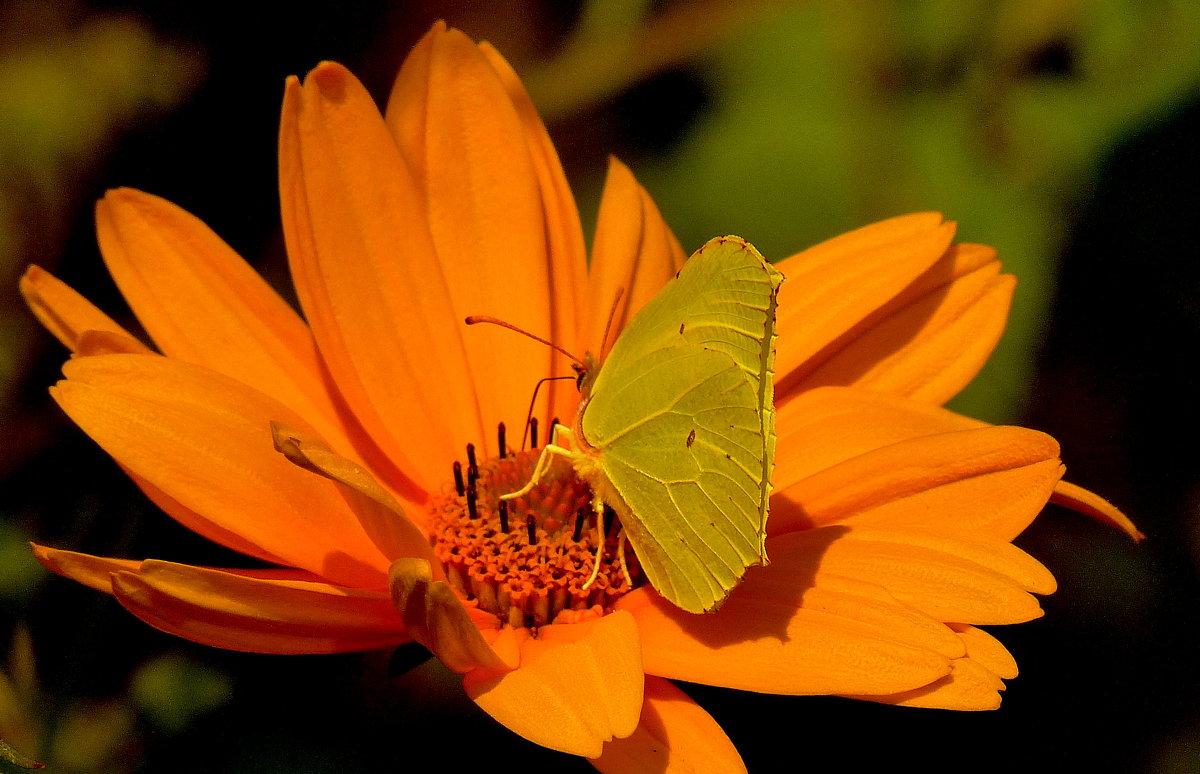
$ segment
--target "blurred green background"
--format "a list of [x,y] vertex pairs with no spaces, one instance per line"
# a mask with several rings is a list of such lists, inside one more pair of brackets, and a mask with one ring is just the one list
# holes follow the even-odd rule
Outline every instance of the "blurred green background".
[[952,407],[976,417],[1046,429],[1062,442],[1071,478],[1121,504],[1150,537],[1140,547],[1073,514],[1051,508],[1019,541],[1053,570],[1061,583],[1038,622],[997,631],[1023,668],[998,712],[970,714],[898,709],[832,698],[773,697],[684,685],[726,728],[753,771],[794,770],[838,759],[839,768],[1007,769],[1200,772],[1200,595],[1200,462],[1190,439],[1200,427],[1192,362],[1200,346],[1200,256],[1191,235],[1200,205],[1200,4],[1190,0],[894,0],[890,2],[653,2],[632,0],[290,4],[248,15],[241,3],[166,4],[141,2],[0,3],[0,275],[9,291],[0,294],[0,634],[0,739],[60,772],[395,772],[438,752],[452,768],[512,759],[529,770],[590,770],[589,765],[531,746],[498,727],[463,697],[453,676],[409,653],[287,658],[219,652],[167,637],[137,622],[109,598],[44,573],[27,552],[30,539],[95,553],[221,564],[230,558],[159,514],[46,396],[65,354],[19,303],[15,280],[31,261],[55,272],[124,323],[129,315],[97,256],[90,205],[109,186],[133,186],[164,196],[195,212],[288,294],[279,232],[275,148],[282,80],[329,58],[347,63],[381,99],[407,49],[438,17],[496,45],[518,69],[547,120],[588,224],[593,220],[607,153],[622,157],[642,180],[689,251],[717,233],[739,233],[775,260],[858,225],[905,212],[936,209],[960,224],[959,239],[992,244],[1020,281],[1009,329],[994,359]]

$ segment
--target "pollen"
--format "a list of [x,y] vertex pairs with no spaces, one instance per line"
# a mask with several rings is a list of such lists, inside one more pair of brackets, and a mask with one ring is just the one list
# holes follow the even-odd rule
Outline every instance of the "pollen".
[[[463,597],[515,627],[535,628],[550,623],[564,610],[586,610],[598,605],[607,612],[622,595],[646,582],[633,552],[619,536],[614,513],[606,507],[603,522],[598,525],[590,487],[578,478],[568,460],[556,456],[548,471],[526,495],[504,502],[499,496],[519,490],[529,481],[542,450],[536,448],[516,452],[504,448],[504,425],[500,425],[500,454],[493,459],[477,460],[474,445],[467,445],[465,473],[462,461],[454,462],[455,482],[431,500],[433,548],[451,584]],[[597,546],[603,542],[596,571]]]

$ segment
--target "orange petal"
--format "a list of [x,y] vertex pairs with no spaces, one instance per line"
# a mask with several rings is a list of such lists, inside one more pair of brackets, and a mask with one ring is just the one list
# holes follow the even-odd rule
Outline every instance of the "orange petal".
[[967,654],[970,659],[1002,679],[1012,679],[1018,676],[1018,664],[1011,654],[997,639],[987,632],[976,627],[964,624],[948,624],[966,644]]
[[912,438],[877,449],[819,472],[773,493],[768,529],[773,534],[837,523],[857,527],[868,525],[894,527],[942,527],[979,533],[1010,541],[1040,513],[1063,470],[1058,458],[1058,444],[1046,434],[1017,427],[987,427]]
[[596,619],[570,624],[553,624],[539,628],[537,638],[530,638],[521,644],[519,668],[500,674],[479,670],[466,674],[463,686],[472,699],[495,719],[524,738],[551,749],[591,758],[600,757],[605,742],[630,736],[638,726],[643,696],[643,677],[638,629],[631,615],[619,611]]
[[120,572],[136,571],[141,561],[102,557],[71,551],[62,550],[36,544],[31,544],[35,558],[50,571],[72,579],[103,593],[112,593],[111,575]]
[[404,507],[394,496],[380,485],[371,474],[360,465],[333,452],[317,437],[305,434],[273,421],[270,426],[275,449],[299,467],[333,481],[359,519],[362,526],[384,556],[391,558],[410,557],[425,559],[436,569],[436,579],[442,580],[441,563],[437,562],[425,532],[409,519]]
[[[20,280],[19,288],[31,310],[44,327],[71,351],[77,351],[80,337],[87,331],[102,331],[119,335],[132,341],[137,340],[110,318],[71,288],[46,271],[35,265],[30,265]],[[150,350],[142,345],[144,351]]]
[[996,675],[971,659],[954,660],[951,674],[922,688],[886,696],[859,695],[849,697],[901,706],[946,709],[964,711],[993,710],[999,708],[1001,701],[1000,693],[1004,688],[1004,684]]
[[956,395],[977,373],[990,356],[1004,329],[1016,280],[1010,275],[999,275],[1000,264],[994,260],[964,275],[956,271],[963,263],[974,264],[982,251],[995,255],[989,248],[956,246],[900,296],[846,333],[840,341],[828,347],[820,365],[791,388],[801,390],[823,385],[853,385],[880,392],[904,396],[939,405]]
[[643,640],[643,656],[647,674],[752,691],[787,694],[890,693],[926,685],[948,673],[951,658],[963,654],[963,646],[944,625],[901,604],[879,587],[845,574],[827,574],[818,581],[815,571],[827,547],[821,541],[836,543],[842,531],[836,528],[809,532],[810,542],[772,540],[768,545],[771,565],[752,569],[715,614],[695,615],[683,612],[644,587],[623,597],[617,606],[634,614]]
[[777,406],[777,435],[776,466],[772,481],[775,492],[784,490],[811,475],[858,456],[909,439],[967,429],[986,427],[985,423],[938,408],[901,398],[875,394],[853,388],[825,387],[793,395],[791,399]]
[[265,281],[236,253],[199,219],[166,200],[130,188],[112,190],[95,206],[98,240],[106,265],[135,314],[164,354],[221,372],[273,396],[307,418],[327,438],[346,449],[345,433],[326,389],[319,357],[307,326]]
[[491,315],[542,337],[574,333],[574,325],[556,324],[553,313],[566,299],[550,298],[555,284],[540,177],[529,146],[526,126],[509,94],[508,87],[479,48],[463,32],[436,24],[413,49],[413,73],[401,72],[388,107],[388,122],[420,192],[461,342],[470,366],[478,401],[461,406],[483,423],[470,438],[489,456],[495,453],[491,429],[498,420],[516,424],[524,419],[534,381],[566,370],[563,358],[544,345],[493,325],[464,329],[460,320],[469,315]]
[[393,646],[410,640],[386,592],[370,591],[293,578],[255,577],[247,571],[211,569],[148,559],[137,571],[113,575],[113,591],[120,602],[140,619],[158,629],[202,644],[240,651],[287,654],[347,652]]
[[891,532],[852,530],[831,541],[825,533],[843,528],[833,527],[783,534],[772,541],[773,551],[787,550],[819,555],[818,573],[868,580],[887,589],[897,600],[937,620],[979,624],[997,624],[1025,622],[1043,614],[1037,601],[1026,588],[1049,594],[1054,588],[1052,576],[1028,556],[1005,541],[907,530]]
[[[554,326],[552,340],[570,342],[579,340],[576,332],[582,327],[586,308],[587,258],[577,206],[554,146],[536,108],[514,70],[495,48],[485,42],[478,46],[504,85],[523,125],[525,137],[538,176],[545,214],[551,261]],[[563,311],[574,314],[574,319],[558,319]]]
[[[596,355],[608,350],[621,330],[644,304],[658,293],[683,265],[685,254],[651,198],[624,164],[611,156],[598,217],[590,267],[588,298],[588,318],[585,324],[582,341],[587,350]],[[602,340],[607,329],[608,339]]]
[[1086,489],[1065,481],[1059,481],[1050,502],[1072,509],[1118,528],[1123,531],[1136,541],[1141,541],[1145,536],[1121,511],[1107,501]]
[[745,765],[733,744],[715,720],[697,704],[667,680],[647,675],[645,682],[645,696],[638,728],[631,736],[605,743],[603,755],[591,762],[598,770],[607,774],[639,773],[652,771],[666,774],[702,771],[733,774],[746,771]]
[[935,213],[922,213],[890,219],[844,234],[777,263],[777,268],[789,279],[780,288],[777,324],[776,390],[779,395],[789,392],[821,361],[815,357],[894,298],[939,260],[949,246],[956,227]]
[[385,589],[387,560],[375,547],[333,484],[296,468],[273,450],[269,422],[279,420],[312,433],[302,419],[271,398],[214,371],[153,355],[106,355],[72,360],[63,367],[67,378],[51,390],[64,410],[124,467],[217,528],[217,535],[231,532],[287,563],[347,585]]
[[427,648],[452,671],[466,673],[476,669],[503,670],[510,668],[484,639],[474,620],[458,597],[444,580],[434,580],[430,562],[417,558],[403,558],[394,562],[389,570],[389,580],[393,606],[399,611],[410,635]]
[[111,331],[87,330],[78,336],[75,353],[82,356],[91,356],[105,354],[147,354],[152,351],[139,341],[127,335]]
[[339,65],[324,62],[309,75],[303,88],[294,77],[287,81],[280,131],[280,191],[284,233],[297,292],[323,357],[338,388],[365,429],[400,470],[426,490],[446,478],[445,470],[463,441],[480,433],[472,380],[460,339],[462,320],[453,310],[450,293],[424,217],[424,205],[410,172],[369,95],[357,80]]

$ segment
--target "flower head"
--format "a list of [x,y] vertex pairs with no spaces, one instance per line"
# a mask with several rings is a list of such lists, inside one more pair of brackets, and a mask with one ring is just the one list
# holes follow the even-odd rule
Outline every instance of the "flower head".
[[[47,567],[103,591],[156,628],[217,647],[272,653],[324,653],[377,648],[417,640],[463,677],[467,693],[498,721],[538,744],[592,758],[603,771],[639,770],[662,757],[736,771],[742,762],[723,731],[670,678],[763,692],[847,695],[888,703],[968,709],[993,708],[1016,663],[980,625],[1023,622],[1042,614],[1034,596],[1055,590],[1050,572],[1010,543],[1052,497],[1134,531],[1123,515],[1092,494],[1063,483],[1057,443],[1035,430],[987,425],[938,408],[975,374],[1001,333],[1013,284],[988,247],[952,244],[954,227],[935,214],[910,215],[866,227],[781,261],[776,389],[778,440],[766,567],[752,568],[718,613],[692,616],[666,603],[641,577],[634,558],[576,516],[589,494],[567,466],[555,470],[508,514],[497,499],[527,479],[536,452],[499,426],[520,427],[536,380],[569,371],[562,354],[502,329],[462,325],[465,315],[491,315],[547,337],[569,351],[599,351],[617,289],[616,331],[678,270],[686,256],[647,194],[619,161],[611,162],[589,265],[571,192],[548,136],[513,71],[493,49],[438,24],[405,61],[382,117],[354,76],[332,62],[287,83],[280,130],[282,225],[303,320],[201,221],[165,201],[130,189],[111,191],[96,207],[103,260],[158,350],[146,346],[49,274],[31,267],[21,287],[42,323],[75,353],[52,395],[164,511],[195,532],[268,564],[270,569],[241,570],[97,557],[37,545],[34,551]],[[567,383],[549,382],[534,409],[542,428],[575,412],[578,396]]]

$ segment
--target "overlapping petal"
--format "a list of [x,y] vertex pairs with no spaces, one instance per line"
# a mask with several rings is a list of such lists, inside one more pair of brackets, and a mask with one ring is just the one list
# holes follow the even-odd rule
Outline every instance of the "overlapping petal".
[[570,624],[556,623],[539,629],[537,638],[528,638],[520,645],[520,666],[515,670],[499,673],[478,669],[464,677],[464,689],[478,705],[503,724],[525,738],[552,749],[592,758],[600,757],[605,742],[630,736],[638,726],[643,696],[643,674],[637,625],[628,613],[619,612]]
[[20,290],[31,310],[44,327],[72,352],[78,350],[81,337],[89,331],[99,331],[117,334],[131,340],[135,340],[132,335],[71,288],[48,272],[35,265],[31,265],[20,280]]
[[[214,371],[154,355],[121,354],[74,359],[63,366],[66,378],[53,388],[53,395],[69,416],[123,466],[201,519],[188,526],[217,541],[230,532],[289,564],[345,585],[385,589],[387,561],[361,527],[357,517],[331,483],[298,469],[273,450],[269,422],[279,420],[316,434],[301,418],[272,398]],[[210,522],[216,530],[203,529]]]
[[605,744],[603,754],[591,763],[604,774],[637,774],[641,772],[661,772],[665,774],[705,771],[715,774],[736,774],[747,770],[732,742],[714,719],[689,697],[667,680],[647,675],[641,717],[636,731],[627,738],[614,740]]

